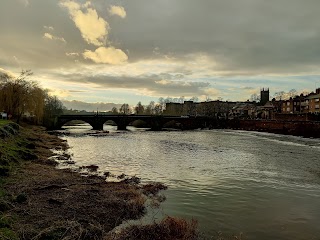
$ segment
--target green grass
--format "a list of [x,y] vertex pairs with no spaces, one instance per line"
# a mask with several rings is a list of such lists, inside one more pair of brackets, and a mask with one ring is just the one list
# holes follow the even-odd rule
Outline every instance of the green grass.
[[28,156],[28,154],[32,154],[30,150],[26,147],[29,142],[20,134],[18,134],[17,127],[13,122],[5,120],[0,120],[0,131],[5,132],[0,139],[0,239],[8,239],[12,240],[19,239],[12,228],[12,216],[5,213],[10,209],[10,197],[6,193],[3,187],[7,180],[7,176],[18,167],[23,160],[23,156]]
[[5,125],[6,125],[12,121],[6,120],[4,120],[0,119],[0,127],[4,126]]

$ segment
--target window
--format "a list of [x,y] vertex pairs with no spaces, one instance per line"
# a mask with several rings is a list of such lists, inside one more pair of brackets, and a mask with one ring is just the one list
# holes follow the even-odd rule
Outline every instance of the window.
[[314,100],[316,101],[314,102],[319,102],[319,98]]
[[285,110],[287,109],[283,108],[283,112],[287,111]]
[[290,108],[288,106],[287,111],[290,112]]
[[318,104],[314,106],[316,107],[314,108],[319,109],[319,104]]
[[287,106],[290,106],[290,102],[287,102]]

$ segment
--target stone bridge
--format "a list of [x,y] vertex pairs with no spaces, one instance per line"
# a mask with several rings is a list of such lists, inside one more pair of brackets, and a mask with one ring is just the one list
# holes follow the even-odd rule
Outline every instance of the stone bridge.
[[200,116],[174,116],[152,115],[116,115],[98,114],[93,115],[62,115],[57,117],[54,129],[61,129],[62,126],[68,122],[74,120],[80,120],[85,122],[91,125],[94,130],[102,130],[104,123],[111,120],[117,124],[118,130],[126,130],[126,127],[136,120],[143,120],[153,131],[161,130],[166,123],[173,121],[178,124],[181,129],[192,129],[210,127],[215,127],[217,124],[216,118]]

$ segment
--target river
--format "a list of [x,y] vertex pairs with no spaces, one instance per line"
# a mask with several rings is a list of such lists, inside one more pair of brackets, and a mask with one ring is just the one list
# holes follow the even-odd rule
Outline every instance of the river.
[[156,219],[166,215],[198,219],[200,231],[206,236],[215,236],[219,231],[227,235],[243,233],[246,239],[320,239],[320,140],[255,132],[222,130],[169,131],[155,132],[139,130],[132,127],[129,131],[117,131],[111,126],[104,126],[111,132],[103,136],[91,136],[86,134],[91,132],[90,126],[80,125],[76,127],[65,127],[71,133],[64,137],[68,142],[76,167],[93,164],[98,165],[100,173],[108,171],[118,176],[123,173],[140,177],[144,183],[150,181],[157,181],[167,184],[169,188],[164,193],[167,199],[161,205],[161,209],[151,217]]

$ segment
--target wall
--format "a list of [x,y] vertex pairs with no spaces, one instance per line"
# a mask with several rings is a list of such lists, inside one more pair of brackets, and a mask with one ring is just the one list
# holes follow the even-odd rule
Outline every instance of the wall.
[[299,136],[320,138],[320,122],[308,121],[291,121],[269,120],[233,120],[229,122],[228,126],[233,129],[239,129],[253,131],[258,131],[274,133],[293,135]]

